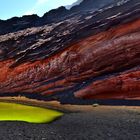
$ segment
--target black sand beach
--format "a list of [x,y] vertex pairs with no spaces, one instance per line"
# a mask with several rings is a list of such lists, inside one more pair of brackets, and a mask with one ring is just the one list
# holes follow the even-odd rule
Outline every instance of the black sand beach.
[[100,106],[96,107],[88,106],[90,107],[79,106],[77,110],[77,112],[70,113],[66,113],[63,117],[49,124],[32,124],[21,122],[0,122],[0,140],[139,140],[140,138],[140,107],[128,107],[122,106],[122,107]]

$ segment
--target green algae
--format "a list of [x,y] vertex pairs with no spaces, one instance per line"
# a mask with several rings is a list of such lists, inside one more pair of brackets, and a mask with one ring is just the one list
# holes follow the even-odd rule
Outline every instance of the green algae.
[[39,107],[29,106],[20,104],[12,103],[8,103],[0,102],[0,121],[22,121],[32,123],[47,123],[51,122],[56,119],[64,115],[62,114],[64,113],[62,113],[58,111],[53,110]]

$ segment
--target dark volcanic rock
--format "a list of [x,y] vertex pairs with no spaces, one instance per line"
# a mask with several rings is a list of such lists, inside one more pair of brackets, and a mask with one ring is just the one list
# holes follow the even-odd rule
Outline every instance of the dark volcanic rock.
[[82,14],[80,13],[82,12],[88,11],[90,10],[94,11],[102,7],[112,3],[112,4],[116,4],[116,3],[121,0],[88,0],[84,0],[84,1],[80,3],[80,5],[73,6],[70,10],[68,10],[64,7],[63,6],[56,9],[50,11],[44,14],[44,16],[39,18],[37,15],[25,16],[18,18],[20,17],[16,17],[6,20],[7,21],[0,20],[0,35],[8,33],[14,32],[25,29],[33,27],[37,27],[48,24],[56,22],[58,22],[62,21],[72,15],[76,13]]
[[12,32],[14,32],[24,29],[29,28],[36,25],[38,20],[39,20],[39,17],[36,15],[33,15],[29,16],[24,16],[20,18],[18,17],[14,17],[5,21],[0,20],[0,34],[4,34]]
[[63,6],[61,7],[60,7],[57,9],[52,10],[44,14],[43,18],[42,16],[42,21],[45,21],[43,22],[47,21],[49,23],[58,22],[56,21],[63,20],[67,15],[68,17],[69,11],[70,10],[68,10]]
[[[43,16],[48,18],[41,21],[43,22],[48,19],[52,20],[53,23],[29,28],[12,33],[13,32],[0,36],[0,96],[22,95],[33,98],[48,100],[54,99],[63,101],[72,100],[75,98],[96,99],[115,99],[140,100],[140,5],[139,0],[131,0],[117,3],[112,3],[115,5],[104,7],[97,11],[92,10],[76,12],[72,14],[67,13],[65,8],[61,6],[58,10],[53,10]],[[30,20],[28,16],[23,18]],[[33,16],[34,19],[39,17]],[[50,19],[54,14],[54,18]],[[55,21],[56,17],[59,19]],[[41,22],[39,18],[38,23]],[[82,5],[85,1],[84,2],[79,5]]]
[[67,9],[71,9],[71,8],[80,4],[83,0],[78,0],[71,5],[67,5],[66,7]]
[[71,10],[72,12],[83,11],[96,10],[103,7],[108,5],[111,4],[113,5],[117,3],[119,0],[84,0],[78,5],[76,5],[71,8]]

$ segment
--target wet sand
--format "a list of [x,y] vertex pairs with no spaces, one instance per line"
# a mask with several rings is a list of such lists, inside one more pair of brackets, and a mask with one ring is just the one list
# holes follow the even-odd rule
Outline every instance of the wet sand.
[[[57,109],[65,112],[65,115],[59,119],[49,124],[31,124],[23,122],[0,122],[0,140],[140,140],[140,107],[122,106],[100,106],[94,107],[91,105],[61,105],[60,103],[56,102],[42,102],[44,101],[39,102],[34,100],[28,100],[25,98],[21,98],[17,100],[18,103],[22,103],[30,105],[36,105],[49,108]],[[2,98],[0,101],[12,102],[16,100],[13,97],[13,100],[7,98],[7,99]]]

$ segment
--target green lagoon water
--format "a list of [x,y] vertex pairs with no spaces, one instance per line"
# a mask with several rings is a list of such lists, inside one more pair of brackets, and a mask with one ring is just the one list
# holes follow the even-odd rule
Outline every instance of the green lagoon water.
[[64,114],[62,113],[54,110],[43,108],[37,107],[24,105],[13,103],[8,103],[0,102],[0,121],[22,121],[32,123],[47,123],[51,122],[57,118],[62,116]]

